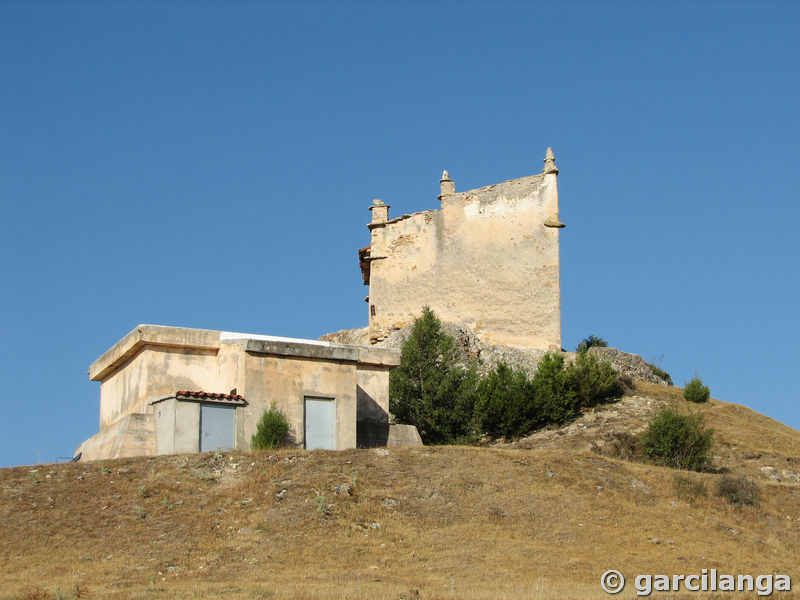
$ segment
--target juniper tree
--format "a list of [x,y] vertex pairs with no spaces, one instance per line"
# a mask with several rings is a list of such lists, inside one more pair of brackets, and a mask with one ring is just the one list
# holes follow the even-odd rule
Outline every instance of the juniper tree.
[[477,379],[475,369],[459,367],[460,355],[454,339],[443,331],[440,321],[429,307],[424,307],[421,316],[415,321],[408,339],[402,347],[401,364],[390,373],[390,410],[399,423],[416,425],[424,444],[459,443],[471,434],[475,386]]

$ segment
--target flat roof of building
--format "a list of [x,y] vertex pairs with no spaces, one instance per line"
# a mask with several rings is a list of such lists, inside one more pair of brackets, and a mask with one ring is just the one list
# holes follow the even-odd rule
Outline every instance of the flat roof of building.
[[101,381],[130,360],[142,348],[148,346],[218,350],[222,344],[238,344],[247,352],[269,355],[303,357],[324,360],[343,361],[382,366],[397,366],[400,362],[399,350],[286,337],[146,324],[140,324],[91,364],[88,372],[90,380]]

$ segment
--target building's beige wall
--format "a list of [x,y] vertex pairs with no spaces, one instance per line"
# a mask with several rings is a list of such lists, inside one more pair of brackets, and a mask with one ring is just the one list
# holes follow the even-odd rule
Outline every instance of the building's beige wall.
[[384,224],[371,223],[369,296],[370,336],[373,342],[412,322],[424,305],[429,305],[442,320],[467,323],[485,342],[527,348],[548,349],[561,347],[560,320],[559,239],[558,214],[557,174],[553,171],[460,193],[446,193],[443,185],[442,208],[391,220]]
[[383,424],[389,422],[389,403],[388,392],[390,371],[386,367],[366,365],[359,365],[357,372],[357,420]]
[[228,389],[220,390],[218,386],[217,350],[205,348],[187,348],[145,345],[130,360],[115,371],[101,383],[100,428],[112,423],[125,414],[150,412],[148,406],[150,402],[174,394],[177,390],[228,391]]
[[336,449],[356,448],[356,363],[327,361],[315,358],[265,355],[248,352],[244,358],[246,373],[243,393],[248,403],[244,410],[244,439],[249,440],[255,432],[259,418],[273,403],[288,416],[295,443],[301,447],[304,443],[304,397],[334,398],[336,402]]
[[231,393],[234,389],[239,395],[243,393],[244,386],[245,370],[243,364],[245,355],[241,345],[233,343],[225,343],[220,345],[219,351],[217,355],[217,376],[216,374],[217,385],[214,391],[225,393]]

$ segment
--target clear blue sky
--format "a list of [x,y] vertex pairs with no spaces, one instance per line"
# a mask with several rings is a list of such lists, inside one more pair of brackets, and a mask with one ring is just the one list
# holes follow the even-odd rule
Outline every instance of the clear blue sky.
[[680,385],[698,372],[717,398],[741,403],[800,429],[798,224],[800,220],[800,4],[793,2],[399,3],[7,2],[0,3],[0,334],[0,466],[46,462],[68,455],[98,428],[99,384],[87,380],[88,365],[140,322],[314,338],[331,330],[364,326],[368,317],[355,249],[368,244],[368,207],[375,196],[391,204],[393,215],[437,207],[438,179],[447,168],[459,191],[540,172],[546,147],[553,146],[560,171],[563,341],[568,350],[592,332],[627,351],[658,360]]

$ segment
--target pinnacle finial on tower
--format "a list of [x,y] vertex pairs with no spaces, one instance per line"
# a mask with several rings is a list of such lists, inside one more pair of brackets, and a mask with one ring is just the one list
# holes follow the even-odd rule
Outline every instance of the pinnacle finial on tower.
[[543,160],[544,164],[543,173],[553,173],[558,174],[558,169],[555,163],[554,154],[551,147],[548,147],[546,153],[545,159]]
[[373,204],[369,208],[372,214],[372,220],[369,226],[372,227],[378,226],[388,221],[389,215],[389,210],[390,206],[386,204],[380,199],[373,199]]
[[451,179],[447,170],[444,170],[441,177],[440,182],[440,194],[439,198],[448,195],[455,194],[455,182]]

